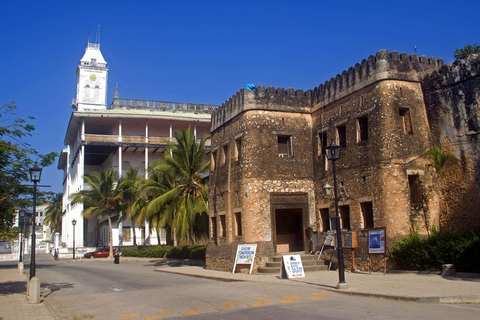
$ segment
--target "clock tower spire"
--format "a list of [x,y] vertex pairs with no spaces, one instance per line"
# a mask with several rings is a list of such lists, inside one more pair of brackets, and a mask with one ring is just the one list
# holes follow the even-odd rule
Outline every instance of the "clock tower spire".
[[85,53],[81,59],[77,68],[76,74],[78,79],[77,84],[77,95],[72,104],[72,107],[77,111],[106,110],[107,86],[108,73],[107,62],[105,61],[101,52],[99,43],[91,43],[89,40]]

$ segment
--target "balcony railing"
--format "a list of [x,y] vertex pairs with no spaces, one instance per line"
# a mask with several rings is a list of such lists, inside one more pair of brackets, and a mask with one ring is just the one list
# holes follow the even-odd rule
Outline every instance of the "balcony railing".
[[153,111],[154,110],[173,111],[171,112],[181,111],[185,112],[204,113],[212,113],[219,106],[213,105],[202,104],[186,103],[173,102],[159,101],[139,100],[129,99],[115,99],[111,106],[111,109],[145,109]]
[[[103,135],[89,134],[85,134],[85,142],[119,142],[119,135]],[[126,136],[124,135],[121,142],[128,143],[147,143],[147,138],[142,136]],[[148,137],[148,144],[166,144],[166,141],[170,141],[169,137]],[[210,147],[212,142],[208,139],[205,143],[205,147]],[[175,138],[172,138],[172,141],[175,141]],[[198,143],[201,139],[197,139]]]

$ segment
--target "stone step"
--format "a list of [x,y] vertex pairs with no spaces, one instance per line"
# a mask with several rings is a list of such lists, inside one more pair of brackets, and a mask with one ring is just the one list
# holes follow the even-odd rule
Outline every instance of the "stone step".
[[257,273],[260,274],[265,274],[280,273],[280,267],[260,267],[257,269]]
[[[292,254],[300,254],[305,272],[310,272],[323,271],[328,269],[327,263],[322,259],[318,260],[318,255],[314,255],[308,254],[304,252],[298,253],[289,253]],[[280,274],[281,270],[283,255],[277,255],[271,258],[272,261],[267,262],[265,267],[259,267],[257,271],[258,274],[273,274],[277,273]]]

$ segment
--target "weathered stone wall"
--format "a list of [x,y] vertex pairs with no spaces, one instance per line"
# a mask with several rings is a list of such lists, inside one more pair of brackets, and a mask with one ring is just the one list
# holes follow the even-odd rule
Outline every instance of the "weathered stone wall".
[[[271,194],[302,194],[307,196],[307,204],[302,203],[301,207],[305,206],[305,226],[313,224],[315,220],[313,185],[313,173],[311,141],[311,118],[309,114],[302,113],[268,112],[261,110],[249,110],[233,118],[228,126],[223,126],[212,133],[212,157],[215,156],[215,167],[210,176],[209,213],[211,219],[216,219],[217,237],[211,241],[221,246],[233,243],[267,243],[273,247]],[[292,154],[279,157],[278,146],[278,136],[290,136]],[[235,212],[241,212],[242,237],[235,237]],[[224,238],[219,220],[222,215],[226,217],[227,229]],[[237,140],[241,140],[241,156],[234,156]],[[222,153],[226,150],[224,146],[228,146],[230,158],[223,164]],[[264,254],[261,250],[257,255],[263,264]],[[268,254],[274,253],[267,250]]]
[[[437,187],[441,196],[442,213],[441,224],[443,229],[457,228],[462,230],[480,227],[480,106],[480,59],[476,56],[471,56],[469,60],[460,60],[451,65],[444,65],[439,71],[427,76],[422,83],[425,99],[427,115],[432,132],[432,144],[440,146],[444,151],[453,153],[459,161],[449,163],[445,171],[443,181],[445,188],[445,193],[443,192],[442,181],[438,178]],[[447,214],[446,205],[448,205],[449,214]]]
[[[302,223],[318,228],[320,246],[324,237],[320,210],[328,209],[329,217],[335,216],[333,196],[324,196],[322,187],[327,183],[333,186],[332,163],[325,160],[322,149],[333,138],[338,143],[338,128],[345,131],[346,145],[342,150],[341,159],[336,162],[340,196],[339,206],[348,206],[351,230],[357,232],[359,247],[354,251],[358,268],[367,270],[371,261],[367,251],[367,230],[361,203],[372,203],[374,227],[386,227],[388,246],[416,230],[426,235],[432,227],[449,223],[461,228],[480,225],[479,200],[480,176],[478,134],[480,130],[479,107],[479,63],[471,61],[444,66],[442,60],[382,50],[312,90],[298,90],[258,86],[257,92],[241,90],[212,113],[212,153],[215,157],[216,168],[211,172],[209,205],[211,219],[226,216],[226,236],[212,239],[218,246],[211,246],[207,254],[212,262],[215,253],[232,266],[236,243],[264,243],[269,250],[260,250],[258,265],[263,264],[263,254],[273,254],[275,247],[272,216],[275,206],[271,201],[290,195],[306,196],[304,211],[308,212]],[[445,172],[446,194],[451,215],[439,217],[446,203],[439,188],[439,183],[428,157],[428,150],[432,143],[455,152],[460,160],[460,164]],[[277,140],[279,135],[292,137],[293,154],[279,158]],[[235,141],[241,139],[241,157],[219,166],[226,145],[231,153],[235,148]],[[243,235],[236,238],[233,213],[241,211]],[[383,266],[383,259],[376,257],[372,259],[375,270]],[[360,133],[368,122],[368,139]],[[351,264],[350,252],[346,249],[346,265]],[[221,263],[211,263],[210,267],[223,268]]]
[[[213,244],[208,245],[206,253],[206,268],[208,269],[232,272],[234,265],[236,256],[236,252],[238,244],[243,244],[243,242],[236,242],[221,246]],[[273,246],[271,242],[257,242],[257,247],[254,264],[252,272],[256,272],[259,266],[264,266],[268,260],[268,258],[274,255]],[[250,265],[238,265],[235,272],[249,273]]]

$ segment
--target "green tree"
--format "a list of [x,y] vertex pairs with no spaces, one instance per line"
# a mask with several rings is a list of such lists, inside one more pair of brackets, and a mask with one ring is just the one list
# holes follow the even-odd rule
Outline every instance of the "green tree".
[[205,135],[198,141],[196,140],[191,129],[187,128],[175,133],[175,141],[168,141],[168,146],[165,151],[164,155],[164,159],[158,160],[155,164],[153,170],[164,177],[169,177],[163,187],[166,191],[149,201],[146,211],[148,216],[153,215],[159,215],[162,225],[172,225],[172,230],[178,240],[195,240],[195,221],[198,216],[208,212],[207,205],[208,186],[207,185],[207,172],[210,164],[205,162],[205,151],[204,144],[209,135]]
[[52,197],[48,206],[46,209],[44,223],[49,225],[53,233],[54,232],[61,232],[62,224],[62,215],[63,211],[62,209],[63,197],[63,193],[57,193]]
[[457,48],[454,53],[455,60],[456,59],[467,59],[469,55],[473,54],[477,54],[480,53],[480,45],[479,45],[475,43],[472,47],[472,45],[467,45],[463,48],[461,49]]
[[15,241],[18,237],[19,231],[18,227],[14,227],[12,228],[6,225],[4,225],[4,226],[0,228],[0,239],[7,240],[11,242]]
[[428,154],[432,162],[432,165],[442,186],[442,191],[445,203],[446,215],[449,216],[449,211],[446,190],[444,180],[444,175],[447,165],[449,161],[456,161],[457,159],[453,154],[448,152],[444,152],[439,146],[433,146],[428,150]]
[[84,217],[88,218],[95,217],[100,220],[101,219],[106,218],[108,222],[109,234],[109,258],[113,258],[112,229],[112,218],[118,214],[120,210],[121,191],[119,186],[118,175],[113,169],[109,168],[104,171],[98,172],[93,172],[85,176],[84,177],[84,181],[88,184],[89,188],[85,191],[73,194],[69,197],[73,204],[82,203],[84,206],[82,213]]
[[[0,106],[0,229],[4,228],[8,229],[12,226],[15,213],[15,208],[24,208],[31,205],[31,197],[24,197],[24,195],[33,193],[33,188],[26,186],[24,182],[29,180],[28,173],[28,169],[33,166],[35,158],[41,167],[45,167],[51,165],[54,161],[58,153],[52,152],[45,155],[40,154],[29,145],[24,139],[29,137],[35,129],[34,125],[27,123],[26,119],[17,116],[15,112],[17,108],[13,102]],[[39,198],[42,198],[44,192],[39,192]],[[28,117],[27,120],[34,120],[34,117]]]
[[134,246],[136,246],[136,223],[138,212],[132,209],[133,206],[137,198],[142,179],[138,175],[138,168],[128,168],[125,177],[122,178],[119,188],[122,194],[121,201],[121,207],[123,212],[121,220],[128,219],[132,222],[133,240]]

